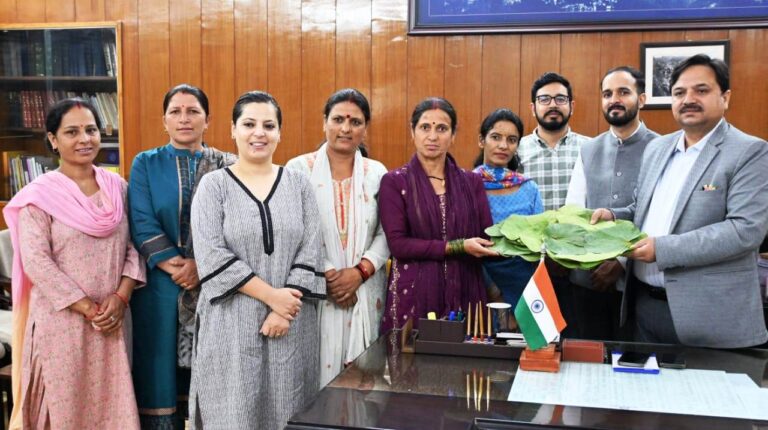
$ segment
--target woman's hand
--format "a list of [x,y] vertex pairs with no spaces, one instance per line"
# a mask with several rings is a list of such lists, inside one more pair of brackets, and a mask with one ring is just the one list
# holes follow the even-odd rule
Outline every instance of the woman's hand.
[[260,333],[271,338],[275,338],[284,336],[287,334],[290,327],[290,322],[273,311],[268,314],[268,315],[261,328]]
[[182,258],[180,260],[181,264],[177,266],[176,272],[171,275],[172,280],[182,288],[187,290],[195,288],[199,283],[199,279],[195,260],[190,258]]
[[105,334],[109,334],[121,328],[123,322],[125,310],[125,305],[121,299],[114,294],[111,294],[103,301],[97,314],[91,321],[92,324],[96,330],[101,331]]
[[500,255],[495,251],[488,248],[493,245],[493,242],[489,240],[481,238],[476,237],[472,238],[466,239],[465,238],[463,246],[466,253],[475,257],[496,256]]
[[90,320],[96,316],[99,311],[99,307],[93,300],[88,297],[84,297],[76,302],[69,306],[69,309],[75,312],[82,314],[85,319]]
[[273,288],[268,294],[264,301],[267,305],[271,308],[272,312],[289,321],[293,321],[294,319],[301,309],[302,303],[300,299],[302,297],[302,293],[295,289],[286,287],[284,288]]
[[[362,274],[355,268],[346,268],[337,271],[332,269],[326,272],[326,282],[329,295],[336,304],[344,308],[349,306],[349,300],[356,292],[363,282]],[[343,302],[346,306],[342,305]]]
[[183,264],[183,258],[178,255],[158,263],[156,266],[170,275],[173,276],[178,272],[180,268]]

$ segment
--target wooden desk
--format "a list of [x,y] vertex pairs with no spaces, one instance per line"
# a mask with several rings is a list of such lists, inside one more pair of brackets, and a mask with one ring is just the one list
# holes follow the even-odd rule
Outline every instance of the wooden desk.
[[[745,420],[588,408],[568,407],[564,415],[564,407],[506,401],[517,369],[518,361],[399,353],[394,336],[383,336],[326,387],[313,402],[289,421],[288,429],[348,428],[465,430],[470,429],[548,428],[611,429],[633,430],[644,429],[734,430],[739,429],[768,428],[768,422],[756,422]],[[731,351],[691,348],[665,345],[631,344],[632,349],[654,352],[685,352],[688,368],[717,369],[746,374],[761,386],[768,387],[766,372],[768,351],[756,349]],[[490,398],[484,393],[479,406],[467,394],[467,374],[472,382],[474,375],[488,376],[491,381]],[[610,343],[612,347],[630,344]]]

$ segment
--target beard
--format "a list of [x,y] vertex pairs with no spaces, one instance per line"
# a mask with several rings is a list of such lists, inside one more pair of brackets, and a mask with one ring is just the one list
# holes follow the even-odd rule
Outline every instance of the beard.
[[560,111],[556,111],[559,115],[559,117],[555,119],[549,120],[545,117],[554,111],[548,111],[544,118],[540,117],[538,113],[536,113],[536,117],[538,125],[546,130],[554,132],[561,130],[567,125],[571,115],[569,112],[567,116]]
[[623,115],[612,116],[613,109],[609,108],[608,112],[604,111],[603,114],[605,119],[609,124],[613,126],[620,127],[624,126],[630,123],[637,117],[639,110],[638,106],[636,105],[633,107],[624,107],[623,111],[619,108],[618,112],[624,112]]

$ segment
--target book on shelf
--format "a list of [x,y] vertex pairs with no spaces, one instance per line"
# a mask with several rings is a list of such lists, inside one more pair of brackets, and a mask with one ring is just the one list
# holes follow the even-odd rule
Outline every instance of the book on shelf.
[[83,29],[74,34],[69,30],[27,31],[22,34],[0,34],[0,47],[2,51],[0,68],[4,76],[116,76],[116,54],[114,34],[108,30],[94,29]]
[[36,155],[32,155],[24,151],[2,151],[2,174],[5,179],[4,190],[6,196],[11,197],[27,184],[31,182],[39,176],[53,169],[57,168],[57,164],[52,157],[48,157]]
[[111,135],[119,128],[117,102],[117,93],[101,92],[45,91],[25,90],[23,91],[7,91],[6,96],[8,103],[8,126],[20,128],[41,129],[45,127],[45,116],[47,111],[53,103],[64,98],[79,97],[89,101],[94,105],[103,130],[107,135]]

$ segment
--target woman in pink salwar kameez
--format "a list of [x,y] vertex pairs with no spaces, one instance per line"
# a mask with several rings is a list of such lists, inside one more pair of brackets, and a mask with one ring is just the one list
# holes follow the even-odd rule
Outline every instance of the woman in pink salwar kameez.
[[16,402],[11,421],[11,428],[43,429],[139,429],[139,423],[130,370],[124,320],[128,315],[127,303],[136,285],[145,281],[144,265],[129,239],[127,216],[124,205],[126,186],[123,178],[92,165],[100,146],[99,125],[94,107],[82,99],[67,99],[52,105],[46,120],[49,146],[61,157],[60,169],[43,175],[17,193],[4,210],[14,248],[13,289],[14,311],[14,393]]

